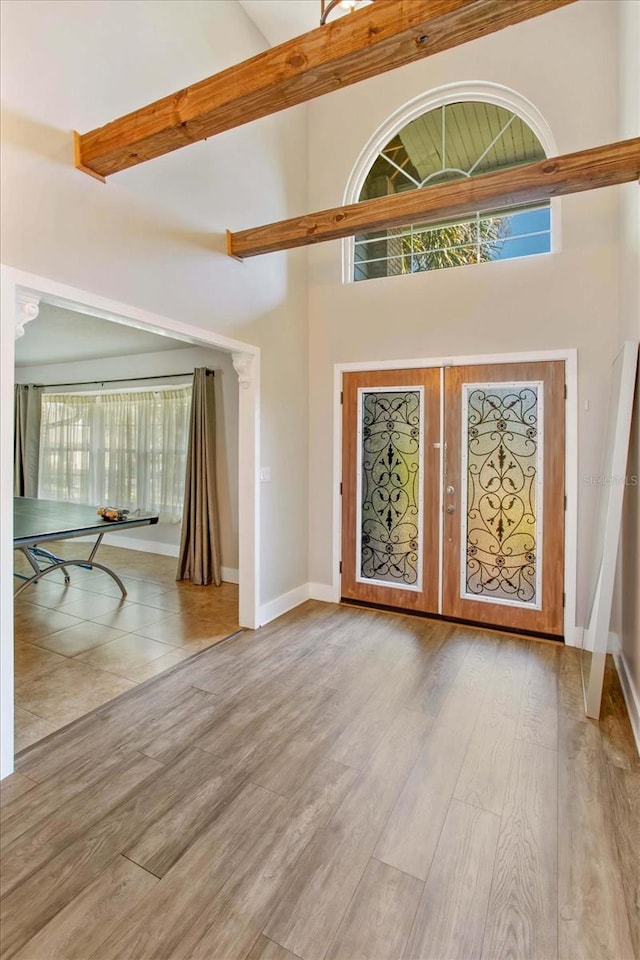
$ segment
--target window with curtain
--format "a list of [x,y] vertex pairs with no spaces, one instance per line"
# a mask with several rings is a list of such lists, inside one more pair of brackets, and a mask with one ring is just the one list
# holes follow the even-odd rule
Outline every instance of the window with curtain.
[[42,498],[92,504],[106,504],[158,513],[161,522],[178,523],[182,517],[192,387],[182,387],[126,392],[67,394],[45,394],[42,399],[42,416],[40,442],[39,494]]

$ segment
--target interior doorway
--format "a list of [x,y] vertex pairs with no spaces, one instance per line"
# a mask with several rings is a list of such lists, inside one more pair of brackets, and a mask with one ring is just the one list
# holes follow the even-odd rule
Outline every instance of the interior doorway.
[[12,517],[13,477],[11,450],[13,433],[14,340],[23,325],[36,319],[40,302],[68,309],[79,309],[95,317],[183,342],[185,346],[194,345],[216,349],[230,354],[238,379],[238,474],[239,529],[238,534],[239,621],[241,626],[256,628],[258,621],[258,555],[259,505],[257,481],[259,402],[259,349],[251,345],[196,327],[41,277],[3,266],[1,291],[3,320],[1,334],[2,411],[1,426],[3,455],[0,473],[2,508],[2,600],[3,614],[0,633],[0,645],[2,689],[0,722],[2,764],[0,776],[5,776],[13,770],[13,710],[14,694]]
[[467,364],[351,372],[344,372],[342,396],[342,598],[559,638],[564,631],[565,431],[565,363],[561,359],[547,362]]

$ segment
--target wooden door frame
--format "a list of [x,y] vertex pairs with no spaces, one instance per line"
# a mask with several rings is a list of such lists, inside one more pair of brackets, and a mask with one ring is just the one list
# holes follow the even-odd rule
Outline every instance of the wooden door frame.
[[333,495],[332,541],[332,584],[316,598],[339,603],[341,596],[341,577],[340,570],[342,527],[342,516],[340,486],[342,471],[342,412],[341,401],[342,379],[344,373],[401,369],[556,361],[564,361],[567,392],[565,415],[565,486],[566,492],[564,578],[565,583],[564,638],[567,646],[580,646],[582,630],[576,625],[578,500],[578,399],[577,348],[568,349],[500,354],[488,354],[388,360],[361,361],[334,364]]

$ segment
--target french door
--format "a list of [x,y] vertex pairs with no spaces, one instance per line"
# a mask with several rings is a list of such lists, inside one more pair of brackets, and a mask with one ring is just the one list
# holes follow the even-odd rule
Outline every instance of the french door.
[[562,636],[563,629],[564,501],[564,365],[562,361],[347,373],[343,380],[342,598],[507,628]]

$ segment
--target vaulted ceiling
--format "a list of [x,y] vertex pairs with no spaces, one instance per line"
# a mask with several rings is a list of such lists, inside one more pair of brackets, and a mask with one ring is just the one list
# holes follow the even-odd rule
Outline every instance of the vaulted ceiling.
[[320,13],[320,0],[239,0],[240,5],[255,24],[269,44],[273,46],[313,29],[318,26]]

